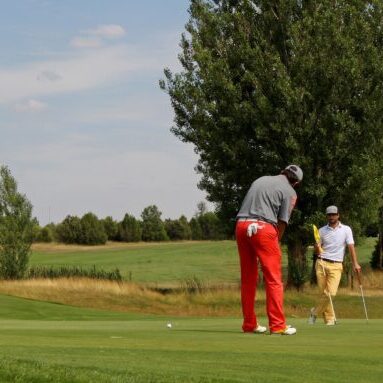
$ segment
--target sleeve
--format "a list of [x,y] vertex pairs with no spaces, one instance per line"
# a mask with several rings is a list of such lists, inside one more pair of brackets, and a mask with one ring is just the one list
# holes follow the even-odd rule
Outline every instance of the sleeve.
[[291,215],[291,213],[295,205],[297,199],[296,195],[291,195],[287,196],[284,196],[282,200],[278,215],[278,219],[284,222],[288,223]]
[[351,228],[347,226],[346,231],[346,244],[348,245],[352,245],[356,242],[354,242],[353,234]]

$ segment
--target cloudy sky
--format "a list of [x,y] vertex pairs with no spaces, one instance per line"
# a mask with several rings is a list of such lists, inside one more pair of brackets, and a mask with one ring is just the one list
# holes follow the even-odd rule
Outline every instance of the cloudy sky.
[[68,214],[80,216],[91,210],[101,218],[110,215],[119,220],[127,212],[138,217],[146,206],[156,204],[163,213],[163,218],[178,218],[182,213],[190,218],[195,213],[197,203],[206,197],[196,186],[200,178],[194,171],[197,159],[192,146],[181,142],[168,131],[173,123],[173,115],[168,96],[159,89],[158,82],[163,76],[163,68],[180,69],[177,59],[180,37],[188,18],[189,0],[18,0],[2,2],[0,18],[0,163],[8,166],[18,182],[20,191],[26,194],[34,206],[34,214],[42,224],[61,221]]

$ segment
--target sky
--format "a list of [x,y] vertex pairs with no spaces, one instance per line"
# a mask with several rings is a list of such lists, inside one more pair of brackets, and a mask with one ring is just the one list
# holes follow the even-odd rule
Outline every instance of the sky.
[[192,217],[196,211],[198,202],[205,201],[206,194],[197,187],[201,176],[194,171],[198,158],[191,145],[183,143],[170,132],[174,116],[169,97],[158,85],[159,80],[164,78],[163,70],[167,67],[176,72],[181,70],[177,57],[180,52],[179,42],[188,18],[189,0],[3,0],[0,19],[0,164],[8,166],[18,183],[19,191],[25,194],[33,205],[33,213],[42,225],[52,222],[61,222],[68,214],[80,216],[90,211],[102,218],[109,216],[120,221],[126,212],[138,218],[145,207],[155,204],[162,213],[162,218]]

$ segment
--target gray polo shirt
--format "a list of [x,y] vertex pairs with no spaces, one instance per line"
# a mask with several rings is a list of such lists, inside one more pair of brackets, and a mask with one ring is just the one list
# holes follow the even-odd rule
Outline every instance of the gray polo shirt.
[[257,218],[270,223],[277,224],[279,219],[280,220],[288,223],[292,211],[295,205],[297,197],[297,194],[284,175],[279,175],[275,176],[264,176],[259,178],[253,182],[244,199],[241,207],[237,215],[237,218]]

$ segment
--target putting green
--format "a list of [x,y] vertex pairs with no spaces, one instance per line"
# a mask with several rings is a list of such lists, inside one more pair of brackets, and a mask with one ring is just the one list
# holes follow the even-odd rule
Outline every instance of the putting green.
[[[363,320],[341,320],[339,325],[330,328],[320,323],[310,327],[303,318],[288,321],[298,327],[298,334],[294,336],[279,336],[244,334],[240,332],[240,318],[188,318],[176,319],[154,316],[145,316],[106,312],[0,296],[0,382],[220,382],[381,382],[383,374],[381,359],[383,340],[383,320],[371,320],[368,324]],[[174,326],[169,330],[166,325],[169,320]]]

